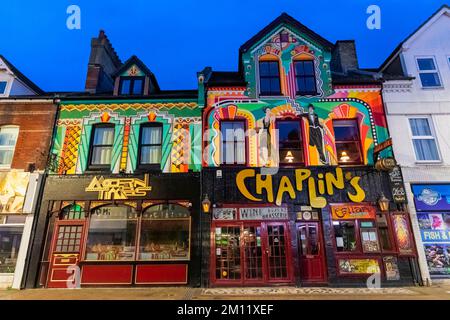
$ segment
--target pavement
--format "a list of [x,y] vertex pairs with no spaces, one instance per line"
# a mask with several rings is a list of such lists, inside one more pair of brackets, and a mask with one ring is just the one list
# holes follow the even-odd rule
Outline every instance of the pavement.
[[170,287],[122,288],[92,288],[70,289],[28,289],[24,290],[4,289],[0,290],[0,300],[230,300],[348,300],[450,300],[450,283],[436,284],[429,287],[410,287],[371,289],[363,288],[340,288],[318,287],[309,288],[287,287],[231,288],[204,288]]

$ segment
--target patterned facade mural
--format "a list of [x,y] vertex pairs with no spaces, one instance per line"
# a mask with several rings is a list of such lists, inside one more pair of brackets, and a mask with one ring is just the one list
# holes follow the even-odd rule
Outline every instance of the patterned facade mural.
[[83,174],[88,168],[89,154],[92,129],[95,124],[104,123],[115,124],[113,149],[111,155],[111,173],[132,173],[136,171],[138,164],[138,153],[140,125],[150,122],[157,122],[162,123],[161,172],[176,172],[199,171],[201,166],[201,111],[198,107],[196,100],[170,100],[122,101],[117,100],[113,101],[90,101],[62,102],[52,151],[58,163],[53,169],[52,173],[61,174]]
[[[372,155],[374,146],[388,138],[387,125],[384,114],[381,95],[381,86],[375,85],[341,86],[332,86],[330,68],[331,52],[304,35],[298,34],[287,26],[283,25],[255,44],[248,50],[242,54],[242,63],[247,83],[247,87],[214,87],[208,89],[206,108],[203,117],[206,140],[204,147],[205,156],[202,165],[212,167],[221,165],[221,145],[220,122],[238,119],[245,120],[247,132],[247,165],[254,167],[273,167],[279,165],[278,152],[273,152],[269,155],[261,153],[261,147],[267,139],[277,149],[276,137],[274,133],[276,119],[301,119],[305,161],[305,166],[338,165],[335,142],[335,135],[332,124],[334,119],[357,119],[361,144],[363,162],[367,165],[373,165]],[[278,61],[281,95],[272,97],[260,95],[259,61]],[[294,61],[307,60],[314,62],[317,95],[297,95]],[[308,107],[313,104],[315,121],[308,117]],[[390,151],[384,151],[382,156],[388,156]]]

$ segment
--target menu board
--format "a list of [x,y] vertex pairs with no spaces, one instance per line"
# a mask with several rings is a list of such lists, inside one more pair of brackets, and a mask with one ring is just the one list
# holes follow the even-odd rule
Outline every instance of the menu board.
[[384,268],[386,273],[386,279],[390,281],[391,280],[400,280],[400,273],[399,271],[397,258],[394,256],[387,256],[383,257]]

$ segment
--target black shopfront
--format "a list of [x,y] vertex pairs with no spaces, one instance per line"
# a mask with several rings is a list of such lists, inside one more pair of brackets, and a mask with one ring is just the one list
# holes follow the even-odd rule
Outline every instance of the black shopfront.
[[[202,214],[203,251],[202,268],[202,286],[245,286],[286,285],[309,286],[366,286],[369,276],[378,276],[381,286],[394,286],[411,285],[419,282],[415,246],[406,207],[393,203],[389,173],[377,171],[372,167],[345,168],[337,167],[310,167],[306,168],[281,168],[271,175],[259,168],[202,168],[202,199],[207,195],[212,204],[208,214]],[[380,199],[389,200],[388,208],[380,208]]]
[[137,175],[95,175],[49,176],[46,181],[39,215],[36,221],[27,269],[25,287],[30,288],[36,287],[65,288],[78,284],[82,287],[97,286],[131,286],[176,285],[199,286],[200,282],[200,173],[183,173],[171,174],[157,173]]

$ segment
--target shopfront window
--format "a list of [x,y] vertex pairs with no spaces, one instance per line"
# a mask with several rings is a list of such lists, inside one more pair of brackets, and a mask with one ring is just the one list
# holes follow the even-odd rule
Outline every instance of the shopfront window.
[[179,205],[173,204],[162,204],[151,207],[144,211],[142,217],[140,235],[139,260],[189,260],[190,256],[190,214],[189,209]]
[[91,216],[88,232],[86,251],[86,260],[105,261],[135,260],[135,255],[137,220],[137,213],[133,208],[126,206],[105,206],[94,210]]
[[333,221],[334,231],[335,235],[336,247],[338,252],[352,252],[357,251],[357,244],[356,231],[355,222],[351,221]]
[[61,216],[61,220],[77,220],[84,219],[85,215],[84,214],[84,210],[80,205],[76,204],[75,205],[71,205],[66,207],[62,210]]
[[0,273],[14,273],[21,241],[23,230],[23,225],[25,221],[25,217],[21,216],[0,216]]

